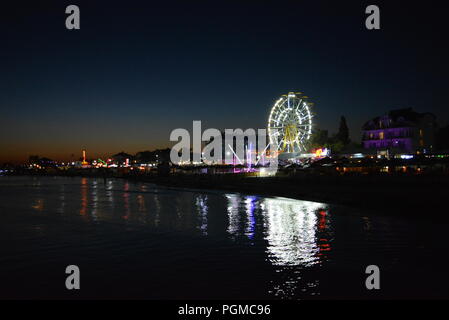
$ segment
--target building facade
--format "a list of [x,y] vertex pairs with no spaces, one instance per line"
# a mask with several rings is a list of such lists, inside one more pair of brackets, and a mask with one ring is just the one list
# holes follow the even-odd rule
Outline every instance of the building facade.
[[393,110],[384,115],[375,118],[365,123],[362,128],[362,144],[365,149],[377,150],[378,153],[385,154],[411,153],[420,152],[427,153],[432,151],[434,144],[436,125],[435,116],[430,113],[418,113],[409,108],[404,109]]

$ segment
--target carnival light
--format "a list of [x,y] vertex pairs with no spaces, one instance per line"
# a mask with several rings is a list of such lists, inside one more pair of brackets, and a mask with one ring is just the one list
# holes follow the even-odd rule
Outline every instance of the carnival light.
[[329,151],[328,150],[327,148],[320,148],[315,151],[315,157],[321,158],[319,157],[324,157],[328,156]]
[[291,92],[286,95],[284,95],[276,101],[270,112],[268,123],[268,133],[270,141],[270,144],[274,144],[279,149],[276,151],[291,153],[298,153],[306,150],[305,143],[310,139],[312,126],[312,116],[310,110],[309,103],[306,101],[307,97]]

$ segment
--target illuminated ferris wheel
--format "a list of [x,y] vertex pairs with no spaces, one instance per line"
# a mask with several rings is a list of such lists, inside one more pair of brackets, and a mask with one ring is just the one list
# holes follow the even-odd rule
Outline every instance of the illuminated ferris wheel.
[[306,143],[310,138],[312,130],[312,115],[310,109],[312,103],[308,102],[306,96],[302,96],[300,92],[290,92],[280,97],[275,103],[271,110],[268,122],[268,133],[271,145],[276,147],[278,152],[284,153],[298,153],[306,150]]

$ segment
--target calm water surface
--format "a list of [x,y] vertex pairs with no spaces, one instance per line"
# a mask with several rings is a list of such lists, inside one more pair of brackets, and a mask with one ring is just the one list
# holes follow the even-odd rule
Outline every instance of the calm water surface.
[[[303,299],[346,298],[449,298],[447,224],[439,222],[431,207],[418,209],[429,218],[423,219],[384,217],[380,215],[314,202],[213,191],[170,189],[150,184],[111,179],[104,183],[103,179],[55,177],[0,177],[0,298],[70,298],[207,299]],[[373,292],[365,289],[365,267],[372,263],[381,268],[381,290]],[[65,290],[65,267],[71,263],[81,268],[81,291]]]

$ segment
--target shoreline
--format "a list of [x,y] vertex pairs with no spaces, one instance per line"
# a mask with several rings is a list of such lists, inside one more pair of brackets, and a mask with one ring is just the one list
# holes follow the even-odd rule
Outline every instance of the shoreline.
[[122,177],[134,181],[153,183],[164,187],[224,191],[273,197],[284,197],[299,200],[319,202],[337,206],[342,206],[356,210],[361,210],[380,216],[389,216],[414,217],[449,221],[449,216],[447,208],[447,200],[449,193],[449,178],[445,177],[411,176],[398,177],[394,176],[376,176],[372,177],[360,176],[337,176],[333,177],[327,176],[271,177],[262,178],[248,177],[222,176],[181,176],[136,178],[132,177]]
[[242,175],[209,175],[205,174],[193,175],[170,175],[166,176],[150,175],[107,175],[70,175],[40,174],[38,175],[15,175],[19,176],[54,176],[73,177],[78,176],[108,179],[126,179],[130,181],[150,183],[169,188],[205,190],[210,190],[273,197],[283,197],[299,200],[320,202],[336,206],[342,206],[352,210],[362,210],[372,215],[407,217],[434,219],[439,222],[449,220],[448,206],[449,176],[419,175],[333,175],[303,174],[292,176],[260,177],[250,177]]

